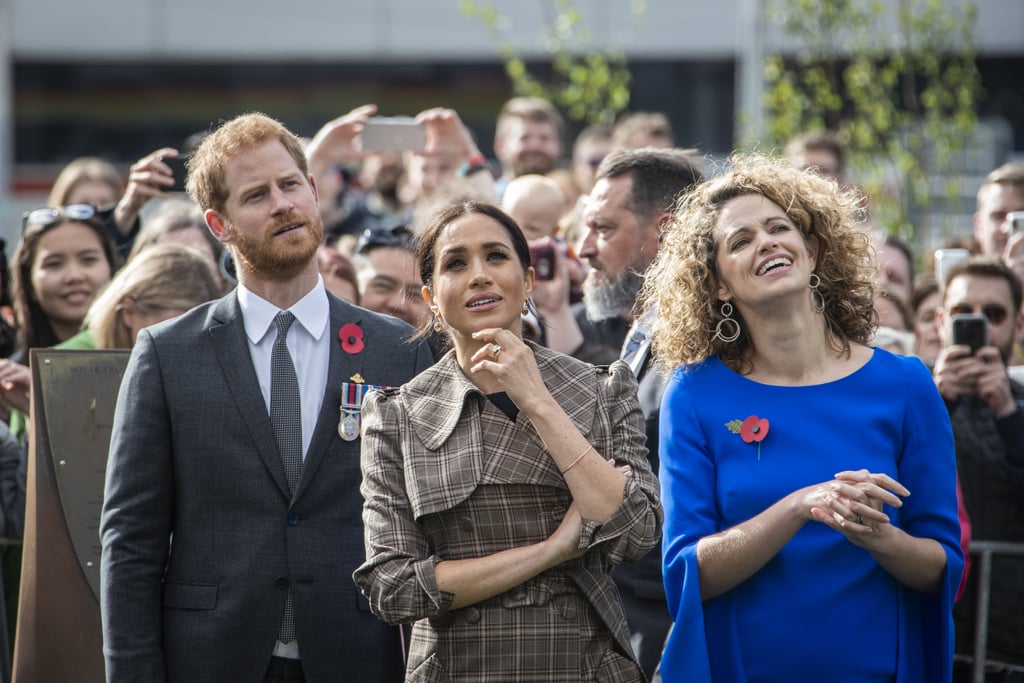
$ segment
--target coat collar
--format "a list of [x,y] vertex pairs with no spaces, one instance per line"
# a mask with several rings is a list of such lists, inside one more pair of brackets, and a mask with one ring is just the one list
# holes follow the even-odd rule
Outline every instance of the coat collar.
[[[479,402],[487,399],[484,395],[463,372],[456,360],[452,349],[433,366],[417,376],[402,388],[411,424],[419,440],[430,450],[438,450],[451,435],[463,414],[466,402],[473,396]],[[589,433],[595,420],[597,385],[597,372],[594,366],[527,341],[527,345],[533,350],[541,375],[549,392],[585,436]]]

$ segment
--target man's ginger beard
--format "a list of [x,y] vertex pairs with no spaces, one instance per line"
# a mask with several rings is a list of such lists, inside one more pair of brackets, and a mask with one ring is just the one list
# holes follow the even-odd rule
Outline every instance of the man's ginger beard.
[[[249,273],[262,279],[285,281],[292,279],[308,267],[323,239],[324,230],[322,219],[318,213],[311,216],[298,211],[292,211],[259,236],[254,236],[239,230],[228,219],[224,221],[225,229],[231,237],[232,253],[239,272]],[[284,238],[274,236],[283,226],[301,221],[307,228]]]

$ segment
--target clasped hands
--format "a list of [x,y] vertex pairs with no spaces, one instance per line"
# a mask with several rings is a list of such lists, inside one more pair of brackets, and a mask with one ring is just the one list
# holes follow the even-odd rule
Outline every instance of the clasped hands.
[[891,477],[883,473],[873,473],[865,469],[854,471],[844,471],[836,474],[834,480],[809,487],[804,498],[811,518],[825,524],[843,534],[854,544],[869,548],[877,542],[889,524],[889,517],[881,510],[885,504],[898,508],[902,506],[902,498],[910,495],[910,491]]

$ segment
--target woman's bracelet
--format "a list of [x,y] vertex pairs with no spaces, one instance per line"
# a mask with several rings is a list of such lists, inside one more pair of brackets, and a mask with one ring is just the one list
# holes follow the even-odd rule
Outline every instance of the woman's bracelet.
[[592,444],[588,444],[587,448],[569,465],[564,469],[560,471],[563,475],[566,473],[581,461],[585,455],[593,449]]

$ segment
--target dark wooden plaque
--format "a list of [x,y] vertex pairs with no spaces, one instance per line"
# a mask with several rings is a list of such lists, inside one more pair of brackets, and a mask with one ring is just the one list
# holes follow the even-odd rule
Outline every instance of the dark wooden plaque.
[[14,668],[14,681],[74,681],[103,683],[105,679],[99,599],[99,575],[100,555],[99,520],[102,505],[106,464],[116,399],[129,351],[31,350],[32,386],[32,407],[27,486],[26,520]]

